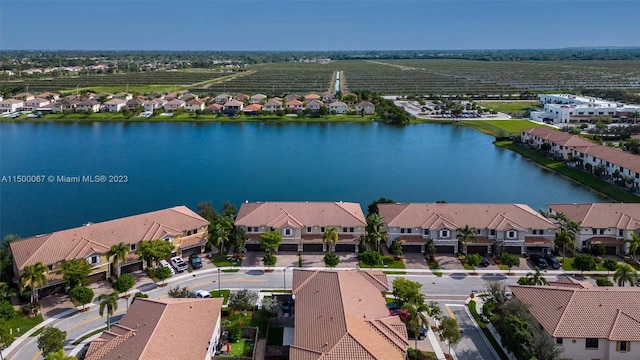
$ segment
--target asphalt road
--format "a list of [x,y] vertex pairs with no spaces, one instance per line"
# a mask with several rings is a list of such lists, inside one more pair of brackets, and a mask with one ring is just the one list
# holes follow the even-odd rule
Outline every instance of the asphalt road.
[[[260,270],[241,270],[236,273],[228,273],[208,272],[185,274],[171,279],[169,285],[165,287],[158,287],[154,284],[147,284],[135,289],[146,292],[150,298],[159,298],[166,297],[169,288],[176,285],[185,286],[194,291],[199,290],[216,291],[219,285],[221,289],[275,289],[290,288],[292,271],[288,270],[284,272],[276,270],[270,274]],[[423,284],[422,290],[426,295],[428,301],[437,301],[442,305],[448,302],[459,303],[465,299],[474,291],[482,291],[485,287],[486,281],[497,281],[506,280],[508,284],[516,284],[518,277],[495,274],[488,274],[472,276],[460,273],[438,277],[430,274],[402,275],[388,275],[389,287],[395,277],[404,277]],[[85,312],[76,312],[69,316],[56,320],[52,325],[67,332],[67,342],[66,351],[75,347],[71,345],[75,340],[96,329],[106,326],[106,317],[101,317],[98,312],[98,306],[93,305]],[[461,307],[450,307],[454,315],[465,329],[463,341],[454,349],[456,353],[460,352],[465,356],[458,359],[488,359],[493,357],[482,357],[487,350],[481,334],[474,334],[471,321]],[[16,360],[39,359],[37,344],[37,337],[30,337],[19,345],[7,358]],[[118,304],[118,308],[112,320],[116,321],[126,312],[127,306],[126,302],[123,298]],[[550,281],[556,280],[557,276],[545,276]],[[472,357],[477,355],[481,357]]]
[[454,352],[459,360],[474,360],[495,359],[496,357],[492,349],[484,337],[480,329],[475,326],[464,305],[452,306],[447,306],[450,311],[457,320],[460,326],[462,333],[462,337],[460,343],[454,347]]

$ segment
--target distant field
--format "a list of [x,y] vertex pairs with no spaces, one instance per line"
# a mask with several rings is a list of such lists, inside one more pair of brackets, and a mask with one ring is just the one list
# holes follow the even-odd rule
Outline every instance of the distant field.
[[546,125],[525,120],[468,120],[464,121],[461,121],[455,124],[474,128],[484,133],[492,135],[497,137],[503,135],[502,132],[505,132],[511,135],[515,135],[520,134],[523,130],[540,127],[545,127]]
[[539,109],[539,101],[515,101],[511,102],[487,101],[478,101],[478,105],[479,104],[486,108],[490,110],[494,110],[500,112],[505,113],[514,117],[521,118],[525,115],[526,111],[523,109],[528,108]]

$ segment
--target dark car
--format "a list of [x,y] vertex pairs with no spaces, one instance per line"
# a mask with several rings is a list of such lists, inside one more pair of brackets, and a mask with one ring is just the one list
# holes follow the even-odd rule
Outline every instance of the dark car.
[[559,262],[556,257],[549,255],[545,255],[544,258],[548,264],[550,268],[554,269],[558,269],[562,266],[561,265]]
[[[423,326],[422,326],[419,331],[418,340],[422,340],[426,338],[427,334],[427,329]],[[408,326],[407,327],[407,331],[409,340],[410,339],[415,339],[415,334],[412,328]]]
[[200,258],[199,258],[197,254],[191,254],[189,257],[189,262],[191,265],[193,269],[198,269],[202,267],[202,263]]
[[481,255],[482,260],[481,261],[480,266],[485,267],[489,266],[490,262],[488,257],[485,255]]
[[531,255],[530,258],[531,262],[540,269],[547,269],[548,267],[548,263],[544,258],[542,255]]

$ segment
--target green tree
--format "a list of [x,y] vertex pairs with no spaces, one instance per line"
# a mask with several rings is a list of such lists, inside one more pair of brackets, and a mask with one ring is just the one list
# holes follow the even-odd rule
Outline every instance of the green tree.
[[604,245],[600,244],[595,244],[591,246],[590,251],[591,255],[598,257],[599,256],[603,256],[606,252]]
[[82,304],[82,309],[85,309],[85,305],[89,303],[93,300],[94,296],[94,291],[90,288],[82,286],[78,286],[74,288],[69,292],[69,298],[73,299]]
[[10,234],[5,236],[3,242],[0,242],[0,282],[4,282],[8,283],[11,282],[14,276],[13,265],[13,258],[10,249],[9,244],[20,239],[18,235],[14,234]]
[[552,339],[538,332],[533,332],[533,340],[530,349],[534,359],[541,360],[558,360],[562,359],[561,354],[563,351],[563,347],[558,347]]
[[629,264],[619,264],[613,276],[614,280],[617,282],[618,286],[624,287],[627,284],[633,286],[638,278],[638,274],[634,268]]
[[512,267],[521,265],[520,264],[520,258],[512,254],[506,253],[504,253],[501,257],[500,262],[504,265],[506,265],[509,269],[509,274],[510,274]]
[[618,261],[612,258],[606,258],[603,263],[603,267],[608,270],[608,272],[617,270],[618,265]]
[[115,291],[109,294],[101,294],[98,298],[99,304],[100,302],[99,309],[99,316],[103,316],[106,309],[107,317],[107,329],[109,330],[111,325],[110,322],[110,317],[114,314],[118,307],[118,292]]
[[541,274],[540,270],[536,265],[535,269],[535,273],[527,273],[525,277],[521,277],[518,281],[518,284],[523,285],[547,285],[548,281]]
[[581,271],[581,272],[595,270],[597,266],[596,262],[593,256],[585,253],[580,253],[574,258],[573,267]]
[[112,258],[112,267],[117,279],[120,275],[120,268],[119,264],[125,261],[127,255],[129,251],[129,246],[123,242],[119,242],[118,244],[113,245],[110,249],[106,254],[107,258]]
[[264,255],[262,260],[264,265],[268,267],[274,266],[277,262],[277,258],[275,254],[271,252],[266,252]]
[[440,327],[441,338],[446,342],[449,348],[449,355],[451,352],[451,348],[460,342],[461,339],[460,328],[457,320],[451,317],[444,317],[441,322]]
[[168,292],[168,296],[171,298],[195,298],[195,293],[187,288],[188,287],[181,287],[177,285],[175,287],[171,288]]
[[54,327],[45,327],[38,338],[37,343],[39,348],[43,354],[47,354],[59,351],[63,349],[65,338],[66,340],[66,332],[58,329]]
[[273,253],[278,249],[282,241],[282,235],[278,231],[274,230],[267,233],[261,235],[260,238],[261,239],[260,244],[261,248],[267,252]]
[[380,198],[374,201],[370,204],[369,204],[367,209],[368,211],[367,215],[374,214],[372,213],[379,214],[378,204],[383,203],[394,203],[396,202],[391,199],[385,198],[384,197],[380,197]]
[[640,236],[639,236],[635,233],[631,233],[631,238],[624,241],[629,244],[629,253],[631,253],[633,257],[633,259],[635,259],[637,250],[640,246]]
[[165,285],[165,280],[170,277],[172,276],[171,271],[172,270],[167,267],[160,267],[155,269],[154,274],[157,279],[163,282],[161,283]]
[[236,310],[241,310],[245,311],[248,310],[252,310],[257,303],[259,297],[258,292],[251,290],[244,289],[242,290],[232,291],[229,295],[228,301],[228,305],[231,309]]
[[400,305],[404,305],[405,303],[420,304],[424,304],[425,300],[425,295],[421,293],[422,284],[418,282],[412,281],[402,277],[397,277],[392,283],[393,288],[392,292],[397,301]]
[[45,360],[77,360],[77,357],[71,356],[66,356],[64,352],[64,350],[58,350],[60,351],[50,353],[45,356]]
[[0,359],[2,359],[2,351],[8,347],[13,341],[15,336],[12,332],[8,323],[2,319],[0,319]]
[[47,276],[49,269],[41,261],[33,265],[28,265],[24,267],[22,275],[20,277],[20,282],[23,287],[28,286],[31,290],[31,303],[35,304],[37,297],[37,292],[42,286],[48,282],[48,278]]
[[473,268],[472,272],[473,271],[475,271],[475,267],[479,265],[482,261],[482,257],[478,254],[474,254],[467,256],[465,259],[467,264]]
[[367,237],[369,241],[373,248],[375,247],[376,251],[380,252],[380,243],[387,240],[388,233],[384,229],[384,225],[383,218],[377,213],[372,213],[367,216],[366,221],[367,221],[366,230]]
[[456,237],[463,245],[465,258],[467,255],[467,242],[473,242],[473,243],[477,242],[476,235],[478,230],[474,227],[469,227],[469,225],[465,225],[465,227],[456,229],[457,233]]
[[114,287],[117,291],[121,293],[125,293],[134,287],[135,281],[134,277],[130,274],[122,274],[114,283]]
[[220,249],[221,253],[226,254],[231,244],[231,236],[233,228],[233,222],[228,216],[224,215],[220,215],[216,217],[215,221],[210,228],[210,232],[209,243],[219,249]]
[[502,339],[502,344],[507,348],[513,352],[517,359],[529,359],[529,347],[533,340],[533,336],[526,319],[524,319],[512,314],[508,314],[496,325],[497,329],[501,335]]
[[215,220],[216,216],[216,212],[214,208],[213,207],[211,202],[200,202],[197,206],[197,211],[200,216],[207,220],[211,223]]
[[147,262],[148,266],[149,265],[155,266],[157,262],[170,256],[174,249],[174,245],[169,241],[159,239],[155,239],[157,240],[145,241],[140,242],[137,253]]
[[405,322],[409,328],[413,330],[415,339],[415,347],[417,350],[417,343],[421,327],[429,327],[429,322],[428,318],[423,312],[427,310],[423,299],[423,303],[415,302],[407,302],[402,305],[402,309],[408,313],[405,318]]
[[236,253],[240,253],[245,246],[247,239],[246,233],[243,227],[234,227],[231,237],[231,242],[234,247]]
[[556,243],[563,247],[563,253],[566,258],[566,254],[567,246],[571,246],[574,250],[574,254],[576,245],[575,241],[576,235],[578,235],[581,229],[580,222],[577,222],[570,219],[563,213],[558,213],[551,215],[547,214],[547,216],[556,222],[560,230],[560,232],[556,234]]
[[339,239],[338,232],[338,228],[334,227],[327,227],[329,228],[325,228],[325,230],[323,234],[323,242],[327,245],[327,249],[330,253],[335,251],[335,246]]
[[380,264],[382,260],[382,258],[379,252],[374,250],[366,250],[368,251],[360,252],[358,256],[360,261],[361,261],[366,265],[372,266]]
[[91,272],[91,265],[84,259],[71,259],[66,261],[62,264],[61,271],[63,275],[63,280],[66,285],[70,290],[78,286],[87,284],[89,280],[89,275]]
[[134,302],[136,298],[148,298],[150,297],[146,294],[142,292],[139,291],[134,294],[132,299],[131,302],[132,303]]
[[333,267],[337,266],[340,262],[340,260],[339,256],[334,253],[327,253],[326,255],[325,253],[324,259],[325,265],[328,267]]

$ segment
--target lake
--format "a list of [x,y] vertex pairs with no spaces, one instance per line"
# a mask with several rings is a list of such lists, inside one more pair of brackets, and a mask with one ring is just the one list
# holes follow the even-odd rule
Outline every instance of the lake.
[[[382,196],[401,202],[488,202],[525,203],[537,210],[549,203],[607,201],[596,193],[558,175],[548,172],[517,154],[494,146],[490,137],[475,130],[451,125],[425,124],[394,126],[377,123],[185,123],[0,123],[0,178],[24,175],[44,175],[40,183],[19,183],[7,181],[0,183],[0,237],[13,232],[25,237],[182,204],[195,209],[199,201],[211,201],[218,209],[226,199],[239,206],[243,201],[349,201],[361,203],[365,212],[368,204]],[[127,176],[126,182],[82,182],[83,175],[93,179],[124,180],[110,176]],[[81,182],[62,182],[60,177],[78,177]]]

